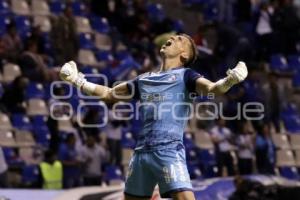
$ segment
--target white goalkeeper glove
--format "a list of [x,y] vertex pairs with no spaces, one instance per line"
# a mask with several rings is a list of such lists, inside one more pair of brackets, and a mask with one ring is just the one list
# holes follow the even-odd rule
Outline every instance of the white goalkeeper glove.
[[236,84],[241,82],[244,81],[248,74],[248,71],[245,63],[241,61],[239,62],[238,63],[234,69],[228,69],[226,73],[229,76],[227,77],[232,83]]
[[89,82],[87,82],[87,81],[82,73],[78,71],[76,63],[73,61],[69,61],[63,65],[60,71],[59,75],[61,79],[70,83],[74,85],[78,88],[89,94],[92,94],[95,90],[96,86],[97,85]]
[[220,90],[224,93],[228,91],[232,86],[243,81],[244,81],[248,74],[248,72],[246,64],[240,60],[234,69],[228,69],[226,73],[227,75],[227,77],[216,82],[216,83]]

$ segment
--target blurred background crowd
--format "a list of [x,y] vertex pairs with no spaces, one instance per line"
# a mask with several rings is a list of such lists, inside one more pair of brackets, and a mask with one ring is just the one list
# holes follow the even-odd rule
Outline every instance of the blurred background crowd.
[[[66,61],[76,60],[80,71],[87,75],[88,81],[111,86],[117,82],[132,79],[142,73],[159,69],[160,65],[159,48],[171,35],[178,33],[189,33],[198,45],[199,59],[190,67],[212,81],[216,81],[225,75],[227,69],[234,67],[239,60],[245,61],[249,69],[249,76],[245,82],[233,88],[225,95],[211,99],[204,97],[195,97],[195,104],[206,102],[219,102],[223,115],[232,120],[217,119],[211,120],[191,119],[184,135],[189,171],[193,179],[256,173],[281,175],[293,179],[299,179],[298,168],[300,164],[300,114],[299,110],[300,68],[300,1],[296,0],[111,0],[72,0],[68,1],[54,0],[0,0],[0,174],[0,187],[20,187],[54,189],[67,188],[85,185],[115,184],[123,182],[140,127],[139,120],[118,120],[113,118],[111,112],[112,105],[107,105],[110,110],[107,125],[103,127],[82,126],[82,124],[94,125],[103,122],[104,111],[97,105],[98,99],[89,99],[67,84],[58,81],[58,70]],[[240,108],[250,102],[257,102],[264,105],[264,117],[258,120],[250,120],[244,117],[238,119]],[[207,104],[196,111],[203,117],[209,116],[211,107]],[[260,113],[252,112],[250,117],[257,117]],[[91,105],[77,108],[84,102]],[[254,104],[248,108],[257,108]],[[136,106],[134,100],[131,105]]]

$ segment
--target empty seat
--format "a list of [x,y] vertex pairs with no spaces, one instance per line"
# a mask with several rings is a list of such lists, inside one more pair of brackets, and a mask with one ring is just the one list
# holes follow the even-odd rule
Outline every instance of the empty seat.
[[21,71],[19,66],[15,64],[11,63],[8,63],[3,66],[3,82],[7,83],[11,82],[17,77],[21,75]]
[[122,134],[121,144],[123,148],[134,148],[135,146],[135,140],[133,138],[132,133],[127,131],[123,131]]
[[50,8],[51,12],[57,15],[63,12],[63,11],[66,7],[66,4],[60,0],[54,0],[50,2]]
[[183,136],[183,140],[184,144],[187,148],[193,148],[195,146],[192,133],[188,132],[185,132]]
[[7,1],[5,0],[1,0],[0,3],[0,14],[9,14],[11,12],[10,7]]
[[90,50],[94,49],[94,42],[91,34],[87,33],[81,33],[79,36],[79,38],[80,48],[85,49],[92,49]]
[[289,137],[285,134],[272,134],[272,139],[274,144],[276,148],[281,149],[290,149],[290,144],[288,138]]
[[300,56],[298,55],[289,55],[288,58],[288,63],[291,68],[295,70],[300,70]]
[[97,31],[98,33],[107,34],[110,32],[110,27],[108,23],[108,20],[106,18],[102,17],[101,18],[99,17],[93,17],[91,20],[91,24],[93,29]]
[[83,2],[75,1],[72,3],[72,7],[73,13],[74,15],[79,16],[84,15],[86,7],[84,3]]
[[22,39],[25,39],[31,35],[31,30],[32,26],[30,18],[27,16],[17,15],[19,16],[15,16],[14,21],[15,19],[17,29],[19,34]]
[[26,89],[26,99],[38,98],[43,99],[45,97],[45,93],[44,86],[40,83],[30,82],[32,83],[29,83]]
[[18,15],[29,15],[30,13],[30,9],[28,4],[26,0],[11,0],[11,8],[14,13]]
[[105,34],[100,33],[96,33],[95,36],[95,44],[96,48],[98,48],[100,50],[104,50],[108,51],[112,49],[112,42],[110,36]]
[[23,114],[13,114],[12,117],[12,123],[15,128],[23,130],[31,131],[32,129],[32,125],[30,121],[29,117]]
[[289,179],[296,180],[300,179],[299,178],[299,176],[298,171],[296,167],[280,167],[279,170],[279,175]]
[[26,107],[26,111],[29,116],[38,115],[49,115],[48,107],[47,106],[44,100],[40,99],[29,99],[27,109]]
[[0,134],[0,146],[11,147],[17,146],[16,145],[16,141],[15,141],[13,133],[10,131],[2,131],[1,129]]
[[300,135],[296,134],[291,134],[290,137],[291,148],[294,150],[300,150]]
[[35,15],[48,15],[50,14],[50,10],[48,4],[45,0],[31,0],[31,6],[32,14]]
[[10,22],[11,21],[9,16],[4,15],[0,15],[0,35],[2,35],[6,33],[6,27]]
[[9,118],[6,114],[2,113],[0,113],[0,130],[5,131],[13,130],[11,129],[13,128]]
[[275,54],[271,56],[270,63],[271,70],[278,71],[286,71],[290,69],[287,63],[287,61],[285,57],[281,54]]
[[88,50],[81,49],[79,52],[78,58],[79,62],[80,63],[84,65],[94,66],[98,65],[98,63],[94,54],[92,51]]
[[39,172],[38,165],[25,165],[22,170],[22,184],[26,187],[31,187],[37,184],[39,179]]
[[203,178],[202,173],[200,169],[197,165],[188,165],[188,169],[190,176],[191,179],[199,179]]
[[32,133],[28,131],[22,130],[16,130],[15,133],[15,138],[17,146],[23,147],[34,146],[36,144]]
[[195,140],[195,142],[196,146],[202,149],[212,149],[214,148],[214,144],[212,142],[210,135],[206,132],[202,130],[199,131],[194,134]]
[[105,172],[105,180],[109,182],[109,185],[115,185],[123,182],[123,177],[122,172],[119,167],[111,165],[110,165],[106,167]]
[[128,148],[123,148],[122,151],[122,165],[128,165],[130,161],[133,154],[133,150]]
[[77,31],[79,33],[91,33],[92,31],[90,23],[88,18],[84,17],[78,17],[77,15],[76,19]]
[[51,31],[52,27],[50,19],[46,16],[35,16],[34,19],[33,24],[36,26],[40,26],[41,31],[43,32],[47,32],[47,33]]
[[279,167],[295,166],[296,164],[294,157],[293,152],[289,150],[278,150],[276,153],[276,162],[277,160],[276,166]]

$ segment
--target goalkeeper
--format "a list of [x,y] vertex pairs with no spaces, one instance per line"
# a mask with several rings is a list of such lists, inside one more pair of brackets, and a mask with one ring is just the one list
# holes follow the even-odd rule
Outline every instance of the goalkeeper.
[[192,188],[186,164],[185,151],[183,143],[183,134],[187,119],[190,111],[187,103],[191,102],[189,93],[195,93],[203,95],[210,93],[222,94],[228,91],[232,86],[241,82],[248,76],[247,68],[244,62],[239,62],[236,67],[227,71],[227,76],[216,82],[212,82],[187,67],[197,59],[197,49],[193,40],[186,34],[171,36],[160,50],[162,61],[160,71],[145,73],[137,77],[133,80],[122,83],[112,88],[88,82],[81,73],[78,73],[77,67],[75,62],[71,61],[63,65],[60,72],[61,78],[79,88],[84,92],[88,94],[97,96],[105,102],[127,101],[133,98],[141,101],[141,116],[142,130],[138,135],[137,144],[132,158],[129,165],[129,169],[125,186],[125,200],[146,199],[150,199],[152,195],[155,185],[158,184],[161,196],[167,198],[190,200],[195,199]]

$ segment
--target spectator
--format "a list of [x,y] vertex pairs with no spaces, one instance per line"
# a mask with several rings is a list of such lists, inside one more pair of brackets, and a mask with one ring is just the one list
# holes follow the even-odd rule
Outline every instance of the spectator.
[[293,0],[286,0],[282,1],[274,1],[274,11],[272,23],[276,37],[274,41],[280,42],[278,52],[275,53],[293,54],[297,53],[297,48],[296,46],[300,39],[299,30],[300,25],[300,21],[297,14],[297,9],[293,6],[292,1]]
[[260,5],[260,9],[256,17],[256,28],[257,40],[258,46],[257,51],[258,58],[265,61],[268,61],[272,48],[273,30],[271,22],[272,16],[272,10],[267,3],[263,3]]
[[1,99],[1,103],[3,106],[2,110],[5,112],[14,113],[25,113],[24,101],[25,99],[25,90],[27,86],[29,81],[26,77],[22,76],[19,76],[13,81],[10,87],[6,89]]
[[99,109],[96,109],[92,107],[89,108],[87,112],[83,119],[83,123],[86,125],[88,125],[88,127],[83,127],[83,131],[84,131],[86,135],[93,135],[91,136],[97,137],[100,132],[98,126],[101,122],[100,119],[100,113]]
[[63,170],[62,163],[58,160],[57,160],[54,152],[50,150],[49,150],[45,152],[44,157],[44,161],[40,163],[39,168],[40,171],[39,184],[43,189],[47,189],[51,190],[56,189],[62,189],[63,183]]
[[115,120],[111,120],[104,131],[106,133],[107,137],[107,141],[108,149],[110,153],[110,164],[121,165],[122,153],[121,145],[122,131],[122,125],[121,121]]
[[7,174],[8,168],[4,155],[2,148],[0,146],[0,188],[4,188],[8,186],[7,183]]
[[59,158],[61,161],[63,165],[63,175],[64,173],[63,182],[64,188],[69,188],[79,186],[81,185],[81,173],[80,168],[82,163],[80,160],[79,153],[75,146],[76,140],[76,139],[75,135],[71,133],[67,135],[66,142],[60,145],[59,152]]
[[27,42],[26,46],[26,50],[21,55],[19,63],[22,70],[22,73],[31,80],[39,82],[44,82],[48,81],[50,77],[48,76],[50,75],[45,62],[44,61],[43,57],[38,53],[38,44],[36,40],[32,39],[28,39]]
[[54,22],[53,27],[51,33],[51,38],[53,46],[54,54],[54,58],[57,65],[61,65],[65,62],[76,59],[79,47],[77,36],[77,29],[75,19],[73,15],[72,9],[71,5],[68,4],[65,9],[62,15],[58,17],[58,19]]
[[285,104],[287,103],[285,99],[288,90],[285,89],[283,85],[278,83],[278,77],[275,73],[272,73],[268,74],[268,81],[267,83],[263,85],[263,90],[265,114],[265,118],[267,123],[273,123],[277,132],[280,132],[280,114]]
[[242,124],[241,133],[237,138],[238,156],[238,161],[239,171],[241,175],[247,175],[252,173],[253,172],[253,168],[254,148],[254,139],[253,134],[249,128],[249,127],[246,121]]
[[85,163],[84,176],[83,174],[84,185],[100,185],[102,181],[102,168],[103,164],[106,160],[107,156],[105,150],[101,145],[97,144],[94,136],[90,135],[88,135],[86,140],[86,144],[82,147],[81,154],[82,159]]
[[8,61],[12,62],[16,62],[18,58],[18,57],[21,52],[23,48],[22,40],[18,34],[15,22],[11,21],[6,27],[6,34],[3,35],[3,41],[5,49],[5,58],[9,60]]
[[274,174],[275,154],[275,146],[272,141],[270,133],[270,129],[269,125],[265,124],[262,129],[262,132],[257,135],[256,140],[256,162],[257,168],[259,173],[266,174]]
[[232,146],[232,139],[233,137],[231,132],[229,128],[226,127],[226,123],[224,119],[219,118],[217,122],[217,125],[212,128],[210,132],[211,132],[212,139],[215,144],[216,156],[218,168],[219,176],[223,176],[223,168],[225,167],[227,170],[227,174],[231,176],[235,174],[234,166],[233,162],[233,158],[231,154]]

